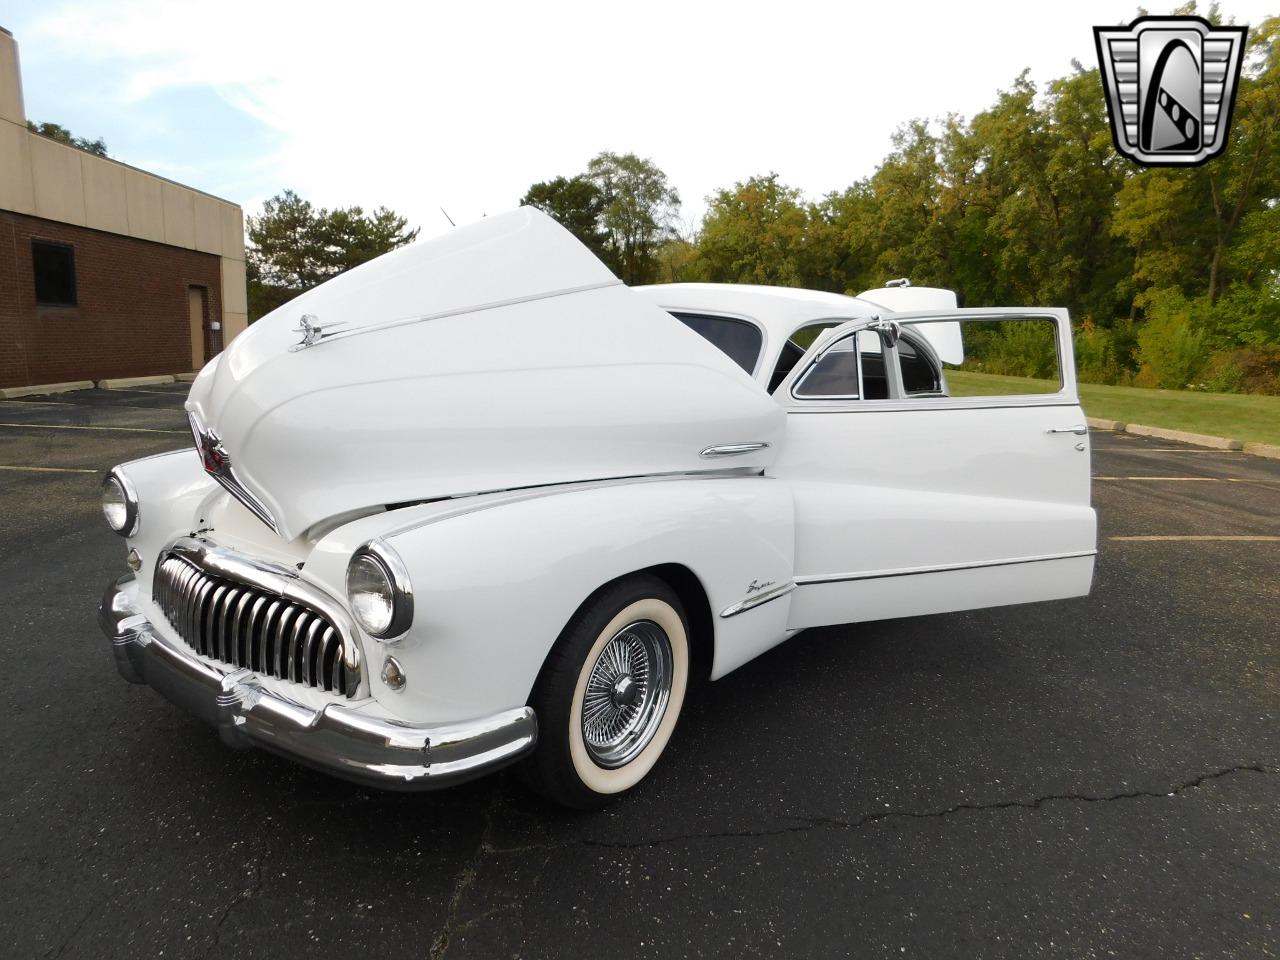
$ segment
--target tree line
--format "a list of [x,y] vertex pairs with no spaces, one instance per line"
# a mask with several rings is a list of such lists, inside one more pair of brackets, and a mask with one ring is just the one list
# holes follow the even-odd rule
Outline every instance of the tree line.
[[[651,218],[667,228],[653,233],[651,254],[628,282],[704,281],[790,285],[853,293],[904,275],[916,284],[956,288],[967,305],[1060,305],[1073,311],[1080,373],[1090,381],[1179,388],[1280,392],[1280,67],[1276,44],[1280,19],[1273,18],[1252,29],[1228,147],[1223,156],[1200,167],[1142,169],[1115,152],[1098,71],[1080,66],[1039,90],[1025,72],[975,117],[910,122],[895,134],[890,153],[870,176],[814,201],[770,172],[714,192],[697,232],[680,237],[671,216]],[[594,230],[608,223],[607,203],[619,203],[589,170],[577,178],[535,184],[525,197],[575,230],[585,216]]]
[[[854,293],[905,275],[913,284],[954,288],[966,305],[1066,306],[1073,315],[1078,369],[1088,382],[1280,394],[1280,17],[1251,27],[1227,150],[1219,158],[1194,168],[1140,168],[1115,152],[1098,71],[1075,63],[1071,72],[1038,88],[1025,71],[984,110],[967,119],[957,115],[909,122],[894,134],[891,151],[871,175],[815,200],[768,172],[713,192],[700,224],[690,230],[679,227],[680,197],[657,164],[632,154],[600,153],[582,172],[532,184],[520,202],[542,208],[575,234],[628,284],[698,281],[775,284]],[[356,257],[342,253],[342,264],[401,244],[417,233],[388,210],[363,239]],[[263,253],[281,206],[277,197],[250,225],[250,276],[271,279]],[[288,283],[306,283],[315,278],[286,270]],[[332,255],[341,249],[331,237],[318,241]]]

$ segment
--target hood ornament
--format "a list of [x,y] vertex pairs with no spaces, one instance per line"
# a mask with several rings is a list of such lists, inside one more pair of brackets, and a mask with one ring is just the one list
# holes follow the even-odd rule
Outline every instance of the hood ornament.
[[339,333],[346,327],[346,323],[329,324],[322,327],[314,314],[303,314],[299,319],[299,327],[292,328],[292,332],[297,332],[303,334],[301,340],[289,348],[289,352],[296,352],[311,346]]

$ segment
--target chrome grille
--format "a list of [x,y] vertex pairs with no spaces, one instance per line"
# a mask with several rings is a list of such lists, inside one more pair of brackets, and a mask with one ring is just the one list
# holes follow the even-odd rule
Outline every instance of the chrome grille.
[[343,639],[331,621],[314,609],[255,585],[210,573],[184,557],[169,553],[160,560],[153,581],[153,599],[177,634],[198,653],[220,662],[347,696],[355,694],[355,680],[344,667]]

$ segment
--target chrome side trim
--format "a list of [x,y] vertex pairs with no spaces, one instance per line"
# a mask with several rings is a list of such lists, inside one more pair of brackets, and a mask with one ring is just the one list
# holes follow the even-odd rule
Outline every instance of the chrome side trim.
[[856,405],[837,399],[827,401],[798,398],[813,404],[825,403],[830,405],[820,407],[787,407],[787,414],[879,413],[948,410],[1016,409],[1031,407],[1062,407],[1075,408],[1079,406],[1079,402],[1060,393],[1039,395],[1030,394],[1012,397],[940,397],[936,395],[914,399],[890,400],[859,400]]
[[799,586],[828,583],[880,579],[973,569],[1017,565],[1075,558],[1097,556],[1097,549],[1009,559],[895,569],[865,573],[799,576],[795,581]]
[[[565,494],[624,485],[659,482],[713,480],[740,477],[751,477],[764,480],[774,480],[764,475],[760,469],[744,466],[735,467],[727,465],[694,472],[674,472],[539,485],[528,487],[480,491],[447,498],[439,503],[453,503],[457,506],[425,518],[414,520],[381,535],[380,539],[387,540],[440,522],[513,504]],[[479,498],[504,495],[501,499],[479,502]],[[418,504],[408,504],[405,509]]]
[[233,470],[231,458],[222,445],[222,441],[212,429],[206,427],[196,413],[188,411],[188,417],[197,450],[206,473],[221,485],[275,533],[279,534],[277,522],[263,503],[240,483]]
[[[193,537],[183,537],[174,542],[161,556],[170,555],[180,557],[199,569],[233,582],[244,583],[304,607],[309,607],[324,616],[340,634],[343,667],[346,672],[348,696],[355,696],[362,676],[358,629],[353,619],[342,604],[325,591],[303,580],[294,568],[258,560]],[[277,657],[281,656],[282,648],[275,651]]]
[[244,668],[224,668],[198,659],[186,646],[166,639],[136,607],[137,583],[131,575],[110,584],[99,607],[99,622],[110,643],[119,672],[129,682],[145,683],[172,702],[215,727],[225,744],[239,748],[256,746],[333,775],[368,786],[396,790],[428,790],[470,780],[518,760],[535,748],[538,722],[532,708],[521,706],[461,722],[418,724],[381,714],[368,700],[354,707],[335,702],[318,709],[291,700]]
[[699,456],[708,459],[737,456],[769,448],[771,444],[767,442],[741,442],[709,446],[700,451]]
[[795,580],[731,605],[719,613],[720,618],[728,618],[755,608],[787,595],[794,591],[798,585]]
[[316,344],[321,344],[344,338],[396,328],[402,326],[455,316],[473,313],[582,293],[624,285],[621,280],[615,278],[610,280],[517,297],[470,306],[451,309],[430,314],[418,315],[374,323],[363,327],[348,327],[323,336]]

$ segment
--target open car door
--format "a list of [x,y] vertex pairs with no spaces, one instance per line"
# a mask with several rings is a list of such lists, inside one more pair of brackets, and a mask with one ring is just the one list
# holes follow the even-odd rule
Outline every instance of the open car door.
[[823,333],[774,393],[788,413],[786,442],[769,474],[787,479],[795,491],[797,589],[791,603],[791,629],[1071,597],[1089,592],[1096,549],[1096,519],[1090,504],[1089,436],[1078,398],[1067,312],[1054,309],[959,309],[890,315],[848,322]]

